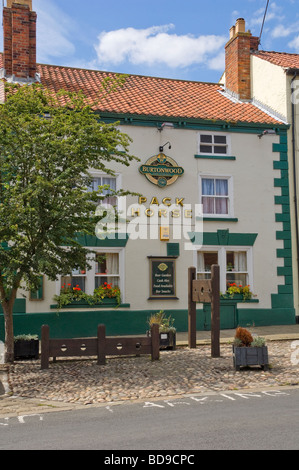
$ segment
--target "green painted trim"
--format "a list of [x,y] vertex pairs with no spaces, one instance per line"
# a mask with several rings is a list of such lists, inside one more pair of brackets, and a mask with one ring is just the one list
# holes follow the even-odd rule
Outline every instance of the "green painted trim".
[[191,242],[195,245],[228,246],[254,246],[258,234],[242,233],[230,233],[229,230],[219,230],[216,232],[206,232],[202,233],[190,232],[189,235]]
[[121,125],[128,125],[152,127],[160,128],[165,121],[173,123],[175,129],[204,130],[250,133],[259,135],[266,129],[274,129],[279,134],[285,132],[289,129],[290,125],[280,124],[273,124],[249,122],[229,121],[216,120],[194,119],[181,117],[167,116],[156,116],[116,113],[108,113],[103,112],[99,113],[101,122],[113,123],[117,122]]
[[115,304],[111,303],[111,305],[110,305],[106,303],[101,304],[91,305],[87,303],[85,304],[75,305],[75,303],[72,303],[72,304],[64,306],[59,308],[57,304],[56,305],[54,304],[50,305],[50,309],[60,310],[65,309],[93,309],[93,310],[100,309],[109,309],[114,310],[117,308],[130,308],[130,303],[120,304],[118,307],[115,302]]
[[236,157],[234,156],[226,156],[208,155],[197,155],[197,154],[193,156],[197,159],[203,159],[220,160],[236,160]]
[[271,314],[273,317],[273,312],[278,313],[278,317],[281,315],[285,316],[289,314],[291,318],[295,318],[293,287],[292,256],[291,233],[290,199],[289,182],[288,147],[288,137],[285,131],[280,134],[280,144],[273,144],[273,153],[279,153],[280,159],[273,162],[273,169],[280,171],[280,178],[274,178],[274,187],[281,187],[281,195],[274,197],[275,205],[281,205],[281,212],[275,214],[275,221],[278,223],[283,223],[283,231],[280,229],[276,231],[276,240],[283,240],[284,245],[284,249],[277,249],[276,254],[277,258],[282,258],[284,261],[284,266],[277,267],[277,275],[284,278],[284,285],[277,285],[277,294],[271,294],[271,303],[272,309]]
[[273,163],[273,167],[276,171],[276,169],[288,170],[289,167],[288,162],[289,161],[274,161]]
[[[26,313],[26,299],[23,299],[17,298],[14,303],[13,310],[13,314],[22,314]],[[0,303],[0,314],[3,314],[3,309]]]
[[95,236],[80,234],[76,237],[76,241],[85,247],[126,247],[129,237],[129,235],[125,233],[124,234],[112,233],[102,240]]
[[240,326],[246,327],[255,326],[284,325],[291,325],[296,324],[296,319],[295,312],[294,308],[280,308],[258,309],[250,309],[245,308],[237,310],[238,324]]
[[177,257],[180,256],[180,244],[178,243],[167,243],[167,256],[173,256]]
[[[107,336],[122,336],[146,334],[148,327],[148,320],[152,314],[156,313],[158,309],[130,310],[117,309],[111,310],[100,310],[96,311],[91,309],[87,311],[62,311],[58,313],[54,311],[46,313],[20,314],[14,315],[14,329],[15,335],[24,334],[34,334],[41,335],[41,327],[45,324],[50,325],[50,338],[73,338],[96,337],[98,324],[105,324]],[[296,323],[295,309],[285,306],[279,306],[277,297],[275,300],[277,307],[272,309],[250,308],[250,302],[246,308],[238,308],[237,302],[221,301],[221,321],[223,329],[245,326],[290,325]],[[165,315],[171,315],[175,320],[174,324],[178,332],[188,332],[188,309],[165,309]],[[198,305],[196,319],[196,331],[210,330],[210,304]],[[4,341],[4,317],[0,314],[0,340]],[[286,294],[283,299],[287,299]],[[290,304],[290,297],[288,303]]]
[[220,222],[238,222],[239,219],[237,218],[231,218],[213,217],[196,217],[196,220],[203,220],[205,222],[215,221]]
[[290,214],[277,213],[276,215],[275,213],[275,218],[276,222],[291,222]]
[[[273,144],[273,152],[286,153],[286,155],[288,151],[288,147],[287,142],[283,142],[285,143]],[[280,138],[281,140],[281,137]]]

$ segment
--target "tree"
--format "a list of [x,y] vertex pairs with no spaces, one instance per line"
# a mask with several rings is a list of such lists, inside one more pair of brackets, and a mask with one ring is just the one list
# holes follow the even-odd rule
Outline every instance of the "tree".
[[38,288],[40,276],[45,275],[51,280],[56,280],[59,274],[67,275],[75,268],[86,269],[88,249],[80,245],[75,239],[78,234],[94,234],[95,226],[99,219],[95,214],[96,201],[101,197],[103,187],[97,192],[87,191],[92,179],[89,169],[98,169],[113,176],[114,172],[111,167],[116,163],[128,166],[134,157],[128,154],[130,138],[118,130],[116,124],[106,124],[100,121],[81,93],[75,94],[63,92],[53,95],[40,85],[20,86],[7,87],[7,99],[0,107],[0,300],[4,313],[5,335],[5,362],[13,362],[14,358],[13,307],[19,288],[31,289]]

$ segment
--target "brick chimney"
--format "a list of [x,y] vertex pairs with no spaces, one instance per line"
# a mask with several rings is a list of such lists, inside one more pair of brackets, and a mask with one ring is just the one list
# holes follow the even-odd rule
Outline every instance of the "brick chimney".
[[15,81],[34,81],[36,73],[36,12],[32,12],[32,0],[7,0],[7,6],[3,10],[3,24],[4,52],[3,57],[5,78]]
[[259,38],[252,36],[251,31],[245,32],[245,21],[243,18],[239,18],[234,26],[230,29],[230,38],[225,47],[225,55],[226,59],[225,68],[225,73],[226,89],[235,96],[241,100],[247,101],[251,100],[251,51],[258,50],[259,42]]

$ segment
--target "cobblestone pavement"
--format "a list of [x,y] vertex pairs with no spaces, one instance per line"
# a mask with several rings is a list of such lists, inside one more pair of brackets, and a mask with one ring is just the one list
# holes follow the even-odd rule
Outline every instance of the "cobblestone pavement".
[[221,358],[211,358],[211,345],[199,345],[195,350],[180,346],[174,351],[161,351],[160,360],[152,362],[149,356],[116,358],[109,357],[105,366],[98,366],[95,358],[59,360],[55,363],[51,362],[48,370],[40,370],[40,361],[19,361],[10,367],[8,375],[8,387],[11,392],[0,398],[0,416],[10,413],[18,414],[25,405],[33,412],[56,411],[60,409],[72,409],[78,406],[95,405],[122,402],[133,400],[142,400],[147,401],[152,399],[176,397],[188,394],[197,394],[211,392],[299,385],[299,341],[288,340],[284,341],[272,341],[268,343],[270,370],[264,371],[259,367],[234,371],[231,344],[221,344]]

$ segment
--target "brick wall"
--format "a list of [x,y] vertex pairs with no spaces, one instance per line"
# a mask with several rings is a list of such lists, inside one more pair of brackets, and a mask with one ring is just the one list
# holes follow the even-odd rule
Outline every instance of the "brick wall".
[[18,4],[14,3],[12,7],[3,9],[3,26],[4,48],[4,67],[6,72],[6,76],[14,75],[18,78],[34,78],[36,71],[36,13],[31,11],[28,5]]
[[226,67],[225,65],[226,88],[231,92],[238,96],[242,100],[251,100],[251,69],[250,71],[251,63],[251,50],[258,50],[259,38],[255,37],[254,38],[250,32],[245,32],[245,21],[244,23],[244,31],[239,31],[237,25],[231,29],[231,37],[225,47]]

